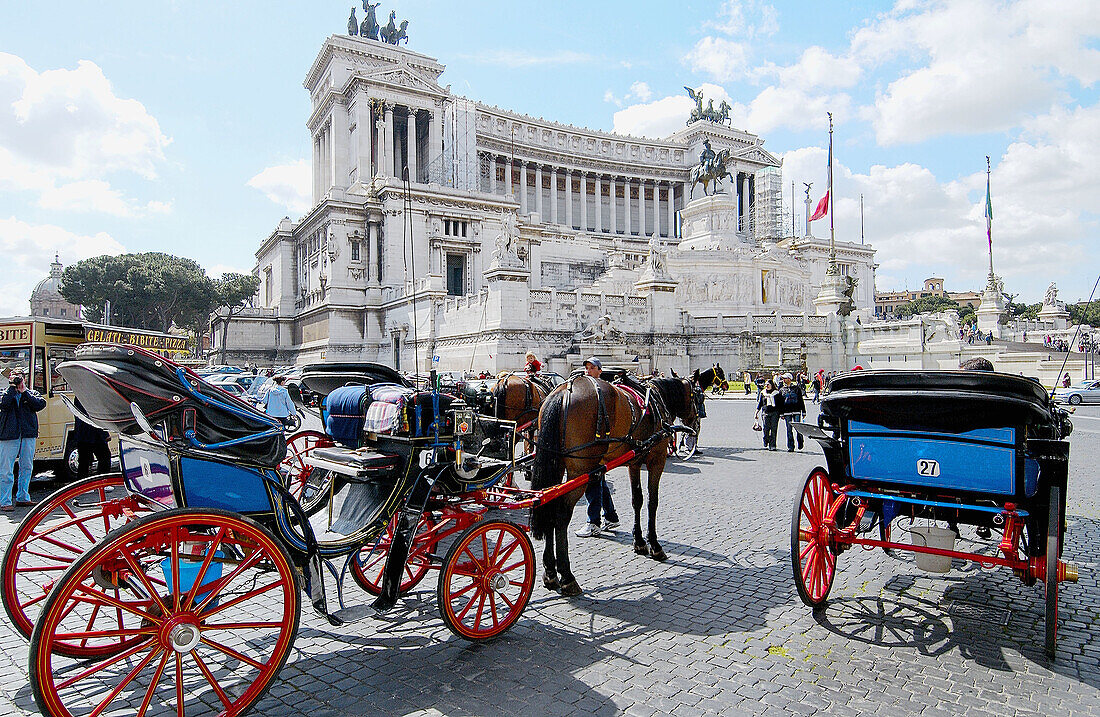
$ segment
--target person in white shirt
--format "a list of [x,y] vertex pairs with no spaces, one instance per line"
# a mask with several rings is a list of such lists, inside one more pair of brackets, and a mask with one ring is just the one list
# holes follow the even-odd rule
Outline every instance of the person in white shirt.
[[264,395],[264,411],[270,416],[279,418],[285,422],[294,413],[295,409],[288,392],[284,385],[285,381],[285,377],[281,376],[277,376],[273,378],[275,385]]

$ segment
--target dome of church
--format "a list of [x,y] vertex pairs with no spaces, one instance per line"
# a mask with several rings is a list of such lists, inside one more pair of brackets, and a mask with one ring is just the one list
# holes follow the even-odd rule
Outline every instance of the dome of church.
[[55,254],[55,260],[50,266],[50,275],[36,284],[30,295],[31,316],[48,316],[70,318],[80,318],[80,308],[70,303],[61,295],[59,290],[62,278],[63,265],[59,260],[59,256]]

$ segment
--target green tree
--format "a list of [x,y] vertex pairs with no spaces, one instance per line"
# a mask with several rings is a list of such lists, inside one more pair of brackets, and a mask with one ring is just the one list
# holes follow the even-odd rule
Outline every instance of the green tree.
[[958,303],[948,297],[942,296],[930,296],[928,297],[922,297],[909,302],[899,307],[895,312],[896,318],[907,318],[916,314],[931,313],[952,310],[958,311],[960,307]]
[[86,317],[93,321],[102,321],[105,301],[111,303],[111,322],[116,325],[165,332],[174,324],[181,326],[194,325],[197,316],[207,316],[217,304],[214,283],[195,260],[158,252],[149,252],[111,256],[98,256],[71,265],[64,270],[60,292],[69,302],[83,305]]
[[959,325],[963,326],[969,323],[976,323],[977,321],[976,313],[974,309],[968,305],[964,306],[961,306],[959,310]]
[[250,274],[224,273],[221,278],[215,282],[215,293],[217,297],[217,307],[225,306],[227,310],[221,329],[221,342],[220,363],[226,364],[228,328],[234,312],[242,309],[251,302],[259,286],[259,278]]
[[1090,305],[1086,302],[1081,302],[1067,305],[1067,309],[1073,324],[1086,324],[1090,326],[1096,327],[1100,326],[1100,301],[1093,300]]

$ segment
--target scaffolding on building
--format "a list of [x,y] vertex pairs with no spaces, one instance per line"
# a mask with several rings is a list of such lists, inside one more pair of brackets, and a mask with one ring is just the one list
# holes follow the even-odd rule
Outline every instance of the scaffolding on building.
[[760,241],[777,241],[787,235],[790,224],[790,218],[783,200],[782,173],[779,167],[766,167],[756,173],[755,178],[756,195],[754,199],[752,215],[750,219],[750,234]]

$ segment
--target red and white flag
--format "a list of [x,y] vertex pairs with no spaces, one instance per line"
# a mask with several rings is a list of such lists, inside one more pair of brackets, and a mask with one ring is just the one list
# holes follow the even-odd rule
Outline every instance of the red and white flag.
[[827,191],[816,207],[812,215],[809,219],[810,222],[823,218],[829,211],[830,191]]

